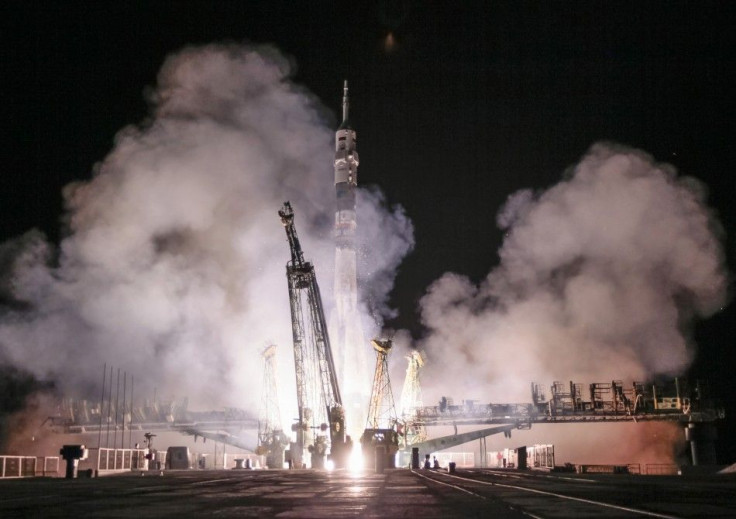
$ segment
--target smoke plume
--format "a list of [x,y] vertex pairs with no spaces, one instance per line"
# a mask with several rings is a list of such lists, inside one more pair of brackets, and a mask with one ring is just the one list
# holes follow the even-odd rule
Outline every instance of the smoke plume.
[[[261,390],[262,350],[269,340],[279,344],[279,388],[285,420],[289,420],[296,409],[289,307],[285,270],[290,251],[277,212],[284,200],[290,200],[296,212],[296,224],[307,258],[314,261],[323,294],[330,294],[334,246],[331,234],[334,205],[332,162],[333,118],[314,96],[291,81],[291,61],[270,46],[211,45],[184,50],[168,58],[160,71],[149,121],[120,130],[112,152],[96,167],[92,180],[65,187],[67,236],[56,249],[36,230],[2,246],[0,257],[4,270],[0,291],[6,304],[0,323],[0,354],[11,364],[56,382],[62,392],[99,399],[103,362],[128,371],[140,385],[163,396],[189,396],[193,408],[204,409],[229,405],[256,411]],[[401,209],[388,209],[380,195],[372,191],[359,198],[365,218],[359,225],[373,237],[371,260],[380,289],[370,296],[383,311],[396,266],[412,243],[412,230]],[[380,325],[380,313],[370,317]],[[336,104],[341,91],[336,85]]]
[[[430,355],[425,380],[452,380],[452,390],[486,401],[491,397],[498,400],[529,402],[529,382],[536,381],[549,385],[552,381],[605,382],[614,379],[645,380],[657,374],[680,375],[692,360],[694,350],[688,331],[693,317],[707,317],[725,304],[727,279],[719,237],[721,230],[705,202],[705,189],[696,179],[678,176],[671,166],[658,163],[641,151],[604,143],[595,145],[559,184],[539,194],[526,190],[513,194],[498,214],[498,225],[506,232],[498,266],[478,286],[459,274],[448,273],[431,285],[421,303],[423,322],[430,332],[423,346]],[[428,384],[424,391],[435,399],[440,397]]]

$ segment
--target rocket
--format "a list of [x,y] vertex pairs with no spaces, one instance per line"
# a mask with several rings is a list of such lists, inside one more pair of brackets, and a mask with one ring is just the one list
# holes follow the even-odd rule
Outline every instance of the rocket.
[[356,195],[359,158],[356,149],[356,133],[349,123],[349,107],[348,84],[345,80],[342,104],[342,121],[335,134],[334,175],[336,202],[334,234],[335,240],[335,282],[334,286],[335,310],[330,320],[331,337],[335,354],[336,366],[341,392],[346,398],[346,415],[348,432],[353,436],[361,434],[370,390],[371,373],[366,351],[366,346],[358,303],[357,260],[355,240],[356,236]]
[[341,248],[354,249],[354,242],[356,226],[355,203],[355,189],[357,185],[357,171],[359,163],[359,157],[356,148],[356,132],[351,128],[348,117],[349,110],[348,83],[346,79],[344,83],[342,106],[342,121],[336,132],[334,165],[336,196],[335,231],[336,247]]

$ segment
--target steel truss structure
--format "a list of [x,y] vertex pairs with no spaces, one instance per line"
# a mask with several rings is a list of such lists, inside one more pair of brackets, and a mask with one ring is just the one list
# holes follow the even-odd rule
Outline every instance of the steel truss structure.
[[532,383],[532,403],[518,403],[480,404],[475,401],[464,401],[462,405],[453,405],[445,399],[437,406],[425,406],[416,410],[417,423],[426,426],[454,425],[517,424],[521,426],[545,423],[665,421],[683,423],[708,423],[723,419],[725,411],[704,395],[704,388],[700,383],[690,386],[682,380],[677,379],[664,385],[648,385],[636,381],[627,389],[619,379],[608,383],[590,383],[590,399],[586,400],[582,393],[583,384],[554,382],[550,389],[551,396],[547,398],[543,385]]
[[[294,213],[289,202],[285,202],[278,214],[285,229],[290,248],[291,258],[286,267],[291,314],[298,408],[298,421],[293,427],[297,436],[296,443],[291,449],[290,455],[293,465],[299,467],[304,466],[308,451],[311,456],[311,467],[316,468],[323,466],[328,450],[336,461],[336,465],[341,465],[346,447],[343,407],[320,293],[313,265],[305,260],[294,224]],[[305,320],[305,306],[309,316]],[[329,437],[324,433],[329,428]]]

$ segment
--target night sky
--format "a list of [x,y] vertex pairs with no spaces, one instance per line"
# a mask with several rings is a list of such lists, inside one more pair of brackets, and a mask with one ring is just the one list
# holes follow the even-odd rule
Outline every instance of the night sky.
[[[379,185],[391,204],[402,204],[415,226],[416,247],[401,265],[391,300],[400,315],[388,325],[408,329],[418,339],[423,333],[415,307],[430,283],[450,270],[480,282],[496,264],[503,236],[494,221],[507,196],[522,188],[544,189],[555,184],[595,141],[610,140],[641,149],[709,186],[708,202],[721,220],[729,270],[736,273],[734,187],[736,122],[736,5],[732,2],[618,2],[456,2],[382,1],[378,2],[286,1],[152,1],[140,2],[9,1],[0,6],[2,53],[3,190],[0,205],[0,239],[5,240],[36,227],[56,242],[63,236],[61,189],[71,181],[90,179],[94,167],[112,148],[116,131],[143,120],[148,112],[146,97],[166,56],[188,45],[224,42],[272,43],[296,62],[295,81],[313,92],[329,110],[330,125],[336,122],[343,78],[350,80],[351,120],[359,135],[360,185]],[[699,350],[692,374],[710,380],[714,391],[727,403],[733,425],[736,310],[733,304],[695,329]],[[331,189],[332,170],[325,171],[325,189]]]

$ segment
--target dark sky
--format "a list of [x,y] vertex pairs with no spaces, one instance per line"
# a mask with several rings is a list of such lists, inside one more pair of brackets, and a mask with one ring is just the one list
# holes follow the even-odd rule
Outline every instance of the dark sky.
[[[704,182],[710,189],[709,202],[723,223],[729,269],[736,271],[734,187],[736,122],[736,4],[732,2],[612,2],[503,2],[407,1],[347,2],[285,0],[100,2],[8,1],[1,6],[3,186],[0,204],[0,238],[4,240],[37,226],[53,240],[60,239],[61,188],[71,181],[91,178],[93,165],[110,151],[116,131],[147,116],[145,91],[152,86],[165,56],[187,45],[224,41],[271,42],[294,58],[298,68],[295,77],[337,113],[343,77],[351,81],[351,119],[359,134],[360,183],[380,185],[391,203],[402,203],[415,226],[416,250],[402,263],[392,300],[402,316],[392,324],[422,333],[414,308],[428,285],[446,271],[455,271],[480,281],[496,263],[502,234],[495,226],[495,215],[507,196],[520,188],[549,188],[596,140],[612,140],[644,150]],[[736,389],[733,379],[736,312],[733,305],[696,328],[700,352],[693,369],[695,374],[710,379],[724,400],[732,399]],[[384,44],[390,32],[396,45],[388,52]]]

